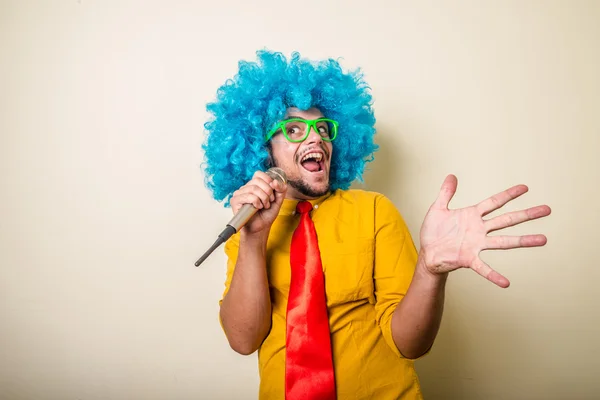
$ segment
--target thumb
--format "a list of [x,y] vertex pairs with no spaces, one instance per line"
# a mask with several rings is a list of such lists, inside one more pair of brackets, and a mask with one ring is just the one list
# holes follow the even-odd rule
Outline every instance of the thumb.
[[285,184],[280,184],[278,189],[274,190],[275,198],[275,203],[280,206],[283,202],[286,196],[287,190],[287,185]]
[[456,193],[458,181],[456,176],[450,173],[445,179],[441,187],[440,192],[434,204],[435,208],[448,209],[448,206],[455,193]]
[[274,189],[273,192],[275,196],[275,199],[273,203],[278,209],[280,208],[282,204],[284,199],[285,199],[288,187],[287,184],[282,183],[276,180],[275,180],[271,183],[271,187]]

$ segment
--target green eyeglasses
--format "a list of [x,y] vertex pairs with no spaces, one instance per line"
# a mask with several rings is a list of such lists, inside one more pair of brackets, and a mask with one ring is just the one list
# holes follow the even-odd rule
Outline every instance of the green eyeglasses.
[[276,126],[266,135],[266,142],[276,133],[281,130],[288,141],[296,143],[304,141],[308,137],[311,128],[320,135],[323,140],[329,142],[333,141],[336,138],[339,125],[337,121],[325,118],[321,118],[313,120],[309,120],[298,118],[292,118],[278,122]]

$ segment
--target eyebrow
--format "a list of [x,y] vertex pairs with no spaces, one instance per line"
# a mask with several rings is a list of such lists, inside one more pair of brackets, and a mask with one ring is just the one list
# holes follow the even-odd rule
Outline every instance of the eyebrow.
[[[288,116],[284,119],[301,119],[306,120],[306,118],[303,118],[299,116],[295,116],[291,115],[289,116]],[[319,117],[314,119],[315,120],[321,119],[326,117]]]

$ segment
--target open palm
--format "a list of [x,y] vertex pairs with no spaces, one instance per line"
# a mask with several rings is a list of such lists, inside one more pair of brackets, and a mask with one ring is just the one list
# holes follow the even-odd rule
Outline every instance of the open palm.
[[551,211],[549,207],[545,205],[508,213],[484,221],[484,216],[500,208],[510,201],[529,191],[526,185],[518,185],[497,194],[473,206],[454,210],[448,208],[449,203],[456,191],[458,179],[453,175],[449,175],[444,182],[437,199],[430,208],[422,225],[420,234],[421,250],[425,258],[425,264],[431,273],[442,274],[461,268],[469,268],[501,287],[509,287],[509,281],[479,258],[480,251],[491,249],[506,249],[542,246],[546,244],[546,237],[542,234],[518,236],[488,236],[488,233],[549,215]]

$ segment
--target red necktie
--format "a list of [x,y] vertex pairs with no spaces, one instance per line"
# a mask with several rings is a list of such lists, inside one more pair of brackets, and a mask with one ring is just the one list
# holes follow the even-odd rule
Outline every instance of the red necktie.
[[290,249],[291,279],[287,310],[286,329],[286,400],[336,400],[336,395],[330,334],[325,295],[324,279],[316,231],[309,214],[313,206],[307,201],[298,202],[296,210],[301,216],[299,224],[293,235]]

